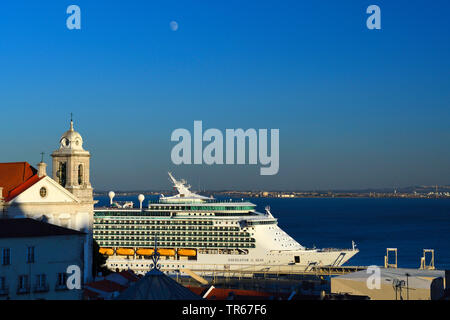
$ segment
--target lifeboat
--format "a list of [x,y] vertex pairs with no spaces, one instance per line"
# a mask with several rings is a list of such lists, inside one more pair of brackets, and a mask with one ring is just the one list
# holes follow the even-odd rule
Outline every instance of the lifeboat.
[[175,256],[175,249],[158,249],[158,253],[163,256]]
[[196,250],[194,249],[178,249],[177,253],[179,254],[177,255],[184,256],[196,256]]
[[121,255],[129,256],[134,255],[134,249],[128,248],[119,248],[116,250],[116,254]]
[[154,251],[154,249],[142,248],[136,250],[136,254],[144,256],[148,256],[153,255]]
[[104,255],[108,255],[110,256],[114,254],[114,249],[112,248],[100,248],[99,251],[100,254]]

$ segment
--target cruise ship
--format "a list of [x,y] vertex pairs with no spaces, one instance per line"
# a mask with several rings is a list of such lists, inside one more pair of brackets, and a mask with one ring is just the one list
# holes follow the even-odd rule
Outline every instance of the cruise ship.
[[116,271],[131,269],[139,274],[145,274],[152,266],[152,258],[156,241],[160,258],[159,262],[161,270],[170,273],[195,270],[205,275],[211,272],[250,269],[256,272],[260,271],[283,270],[287,268],[305,270],[314,266],[341,266],[359,251],[354,245],[349,249],[307,249],[282,230],[277,224],[277,220],[267,207],[264,213],[257,212],[255,203],[243,201],[223,201],[193,193],[185,180],[176,180],[170,172],[170,179],[178,193],[173,196],[161,195],[157,201],[149,201],[147,208],[143,207],[144,195],[139,196],[140,207],[135,208],[132,202],[121,204],[113,201],[114,195],[110,193],[110,207],[94,208],[94,238],[100,246],[100,253],[108,256],[106,265],[110,269]]

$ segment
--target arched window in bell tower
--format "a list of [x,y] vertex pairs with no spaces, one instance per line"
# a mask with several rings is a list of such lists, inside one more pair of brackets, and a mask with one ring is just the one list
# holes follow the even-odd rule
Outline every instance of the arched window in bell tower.
[[59,162],[59,167],[57,171],[57,175],[58,181],[59,182],[61,186],[65,187],[66,183],[66,162]]
[[83,181],[83,167],[81,163],[78,167],[78,184],[81,185],[82,185]]

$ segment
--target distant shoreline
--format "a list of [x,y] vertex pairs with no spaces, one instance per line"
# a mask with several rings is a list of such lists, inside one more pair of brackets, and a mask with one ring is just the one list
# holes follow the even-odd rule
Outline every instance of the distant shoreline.
[[[440,192],[436,193],[432,192],[426,193],[381,193],[376,192],[364,193],[351,193],[347,192],[343,193],[323,192],[291,192],[273,191],[269,192],[265,191],[216,191],[202,191],[198,192],[207,196],[218,196],[234,198],[254,198],[283,199],[316,198],[332,199],[335,198],[358,199],[368,198],[379,199],[450,199],[450,192]],[[139,194],[150,196],[158,196],[162,194],[167,195],[172,195],[173,191],[164,190],[162,191],[115,191],[115,196],[126,197],[136,196]],[[108,196],[108,192],[98,191],[100,192],[94,192],[94,196]]]

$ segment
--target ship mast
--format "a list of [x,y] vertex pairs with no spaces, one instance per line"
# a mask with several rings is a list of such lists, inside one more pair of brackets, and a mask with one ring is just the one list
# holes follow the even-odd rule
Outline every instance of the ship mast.
[[172,172],[168,172],[171,182],[172,182],[180,195],[180,196],[184,197],[188,197],[193,195],[193,193],[188,189],[192,186],[188,185],[184,185],[186,184],[186,181],[182,179],[182,180],[179,181],[175,179],[171,173]]

